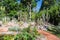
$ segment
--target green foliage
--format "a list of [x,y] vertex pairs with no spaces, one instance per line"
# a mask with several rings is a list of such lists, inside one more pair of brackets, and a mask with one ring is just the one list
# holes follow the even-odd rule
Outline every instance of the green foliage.
[[5,11],[5,7],[4,6],[0,6],[0,20],[1,18],[6,16]]
[[34,20],[35,20],[35,15],[37,14],[33,13],[32,14],[31,19]]
[[7,15],[3,13],[2,13],[0,13],[0,19],[3,20],[1,19]]
[[21,0],[21,3],[25,6],[30,5],[28,4],[32,4],[32,7],[35,7],[36,5],[36,0]]
[[[53,6],[52,5],[49,8],[48,7],[47,8],[40,11],[40,13],[39,14],[37,14],[37,18],[41,18],[42,17],[43,18],[43,15],[45,19],[46,22],[48,20],[48,22],[52,23],[52,24],[54,24],[54,25],[58,25],[58,23],[60,23],[60,7],[59,7],[60,5],[58,3],[55,3]],[[45,16],[44,15],[45,15]]]
[[[44,16],[45,20],[51,21],[52,18],[52,21],[54,21],[54,22],[57,21],[58,24],[60,22],[60,3],[57,3],[56,0],[43,0],[43,4],[40,13],[35,14],[35,13],[34,14],[32,10],[34,7],[36,7],[37,1],[39,1],[39,0],[21,0],[21,2],[19,3],[17,2],[17,0],[2,0],[0,1],[0,20],[2,17],[9,16],[10,18],[16,18],[16,19],[21,20],[23,21],[24,20],[24,21],[27,21],[29,18],[33,20],[37,20],[39,18],[39,19],[42,18]],[[45,16],[44,15],[45,15]],[[30,17],[31,17],[31,18]]]
[[15,36],[11,35],[4,35],[3,38],[3,40],[10,40]]
[[3,40],[3,36],[0,35],[0,40]]
[[40,36],[40,34],[38,32],[36,28],[31,29],[31,27],[27,27],[29,28],[24,28],[23,30],[19,31],[20,32],[16,35],[15,36],[11,35],[2,35],[0,36],[0,40],[13,40],[11,39],[18,40],[34,40],[38,37],[36,36]]
[[56,2],[56,0],[43,0],[43,2],[42,9],[46,8],[50,8],[50,6],[55,4]]
[[[29,15],[27,14],[24,15],[20,18],[21,14],[25,14],[24,13],[20,13],[18,14],[19,11],[25,12],[29,12],[27,13],[31,12],[34,7],[36,7],[36,0],[21,0],[19,4],[17,1],[18,0],[1,0],[0,3],[1,5],[0,4],[0,8],[1,6],[4,7],[4,8],[3,7],[2,10],[3,13],[3,10],[4,9],[4,13],[3,15],[0,16],[3,16],[5,14],[5,16],[9,16],[11,19],[13,17],[14,19],[14,17],[18,19],[18,18],[22,19],[25,18],[23,16],[27,15],[29,18]],[[26,18],[23,20],[26,20],[27,16]],[[30,11],[30,9],[31,9],[31,10]]]
[[16,11],[21,7],[17,7],[18,5],[16,1],[17,0],[1,0],[0,2],[1,6],[0,4],[0,11],[1,9],[0,13],[1,15],[0,16],[3,17],[8,16],[12,17],[12,16],[16,15]]
[[11,10],[11,12],[7,15],[10,17],[15,17],[16,14],[17,16],[17,12],[15,10]]
[[20,27],[11,27],[7,30],[12,31],[20,31]]
[[60,34],[56,34],[56,37],[57,35],[60,39]]
[[[60,9],[59,5],[55,5],[51,6],[51,7],[49,11],[50,15],[49,13],[50,17],[50,22],[52,18],[52,21],[56,22],[55,23],[55,24],[60,22],[60,16],[59,18],[60,11],[59,13]],[[54,23],[53,22],[53,24],[54,24]]]
[[10,40],[14,38],[14,36],[12,35],[0,35],[0,40]]
[[20,33],[21,34],[16,35],[15,40],[35,40],[37,36],[41,35],[40,34],[39,35],[36,29],[37,28],[32,29],[29,27],[28,28],[24,28]]
[[60,34],[60,26],[53,26],[50,28],[48,28],[48,32],[49,31],[56,35],[59,34]]

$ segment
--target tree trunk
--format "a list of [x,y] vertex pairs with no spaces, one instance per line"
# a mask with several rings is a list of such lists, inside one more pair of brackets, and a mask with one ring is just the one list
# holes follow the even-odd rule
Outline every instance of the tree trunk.
[[29,16],[31,22],[31,4],[29,4],[29,14],[30,18]]

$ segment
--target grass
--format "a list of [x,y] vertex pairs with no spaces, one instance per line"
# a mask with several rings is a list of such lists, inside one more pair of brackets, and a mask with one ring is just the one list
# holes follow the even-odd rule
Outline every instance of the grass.
[[56,36],[60,38],[60,34],[56,34]]

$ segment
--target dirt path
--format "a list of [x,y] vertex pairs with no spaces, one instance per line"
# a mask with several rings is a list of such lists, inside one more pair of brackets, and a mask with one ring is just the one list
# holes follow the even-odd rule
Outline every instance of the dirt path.
[[[44,35],[47,39],[48,40],[60,40],[60,38],[59,38],[56,36],[48,32],[42,30],[38,30],[38,32]],[[8,27],[0,27],[0,32],[7,32],[8,31]]]
[[42,30],[38,30],[38,32],[44,35],[47,39],[48,40],[60,40],[60,38],[59,38],[56,36],[48,32]]
[[9,27],[0,27],[0,32],[7,32]]

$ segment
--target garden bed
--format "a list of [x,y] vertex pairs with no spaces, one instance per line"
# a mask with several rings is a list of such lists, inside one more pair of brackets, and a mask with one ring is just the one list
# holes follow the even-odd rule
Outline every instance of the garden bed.
[[[17,32],[13,31],[8,32],[10,31],[6,32],[0,32],[0,40],[3,40],[1,39],[6,40],[12,40],[10,39],[17,40],[44,40],[42,39],[46,40],[45,36],[39,33],[38,32],[36,28],[31,29],[29,26],[28,28],[24,28],[24,29]],[[19,33],[18,34],[18,32],[19,32]],[[12,38],[11,39],[11,37],[12,37]]]

